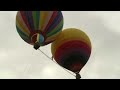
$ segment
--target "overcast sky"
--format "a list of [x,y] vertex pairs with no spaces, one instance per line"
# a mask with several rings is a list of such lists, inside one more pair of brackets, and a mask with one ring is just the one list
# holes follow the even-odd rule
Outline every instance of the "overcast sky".
[[[90,58],[88,62],[84,68],[82,69],[80,73],[82,77],[82,79],[120,79],[120,27],[120,12],[114,12],[116,11],[111,12],[103,11],[105,12],[85,11],[86,12],[80,11],[63,11],[64,19],[64,29],[69,28],[77,28],[82,30],[87,33],[87,34],[90,38],[92,43],[92,53]],[[39,51],[35,51],[32,46],[26,43],[21,39],[16,30],[15,24],[16,14],[18,12],[12,11],[1,11],[0,14],[0,79],[6,78],[9,79],[61,79],[76,79],[72,75],[65,71],[60,67],[51,61]],[[41,48],[45,53],[51,57],[51,45],[47,45],[47,46]]]

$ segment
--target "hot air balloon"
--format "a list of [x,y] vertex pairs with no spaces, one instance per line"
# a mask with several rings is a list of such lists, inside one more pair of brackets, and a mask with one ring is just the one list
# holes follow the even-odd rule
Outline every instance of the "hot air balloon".
[[16,25],[17,31],[22,39],[26,42],[31,45],[34,45],[34,48],[37,50],[40,46],[44,46],[49,44],[55,40],[56,40],[56,37],[61,33],[63,26],[63,16],[61,11],[18,11],[16,17]]
[[79,74],[81,70],[86,64],[88,61],[91,54],[91,49],[92,47],[91,42],[89,38],[86,33],[78,29],[74,28],[69,28],[64,30],[63,30],[61,34],[57,37],[57,40],[53,42],[51,46],[51,50],[53,57],[58,64],[66,69],[71,71],[75,73],[76,75],[76,79],[81,78],[80,74]]

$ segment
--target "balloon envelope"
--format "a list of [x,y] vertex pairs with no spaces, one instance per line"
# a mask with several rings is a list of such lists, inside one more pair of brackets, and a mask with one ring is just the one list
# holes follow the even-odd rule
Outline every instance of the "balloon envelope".
[[16,25],[17,31],[22,39],[26,42],[32,45],[33,45],[37,42],[39,42],[40,46],[43,46],[48,44],[54,41],[58,35],[59,35],[62,30],[63,26],[63,16],[61,11],[19,11],[17,12],[16,21]]
[[70,28],[63,30],[61,34],[57,37],[57,40],[52,43],[51,47],[51,51],[54,58],[57,63],[67,69],[71,71],[77,73],[75,72],[80,72],[80,71],[87,62],[90,56],[91,52],[91,43],[89,37],[82,31],[78,29],[73,28]]

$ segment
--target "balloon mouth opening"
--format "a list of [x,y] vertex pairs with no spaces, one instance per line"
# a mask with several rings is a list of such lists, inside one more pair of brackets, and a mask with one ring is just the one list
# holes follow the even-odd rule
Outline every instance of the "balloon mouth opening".
[[80,72],[83,67],[83,65],[79,64],[75,64],[75,62],[72,66],[71,64],[70,67],[68,67],[69,70],[77,74],[80,73]]
[[35,50],[40,49],[38,48],[44,44],[44,36],[42,34],[38,33],[37,33],[33,35],[32,34],[31,41],[33,43],[34,47],[34,49],[37,49]]

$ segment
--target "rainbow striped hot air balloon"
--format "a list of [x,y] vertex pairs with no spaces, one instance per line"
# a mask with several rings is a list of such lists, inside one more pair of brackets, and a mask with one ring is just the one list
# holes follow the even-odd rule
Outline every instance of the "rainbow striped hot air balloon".
[[63,26],[63,16],[61,11],[19,11],[17,12],[16,21],[16,25],[17,31],[22,39],[26,42],[32,45],[39,44],[39,46],[43,46],[48,44],[54,41],[58,35],[59,35],[62,30]]
[[70,28],[63,30],[61,34],[58,36],[56,41],[52,43],[51,47],[51,51],[54,58],[57,63],[63,67],[75,73],[79,73],[80,71],[87,62],[90,56],[91,52],[91,43],[89,37],[82,31],[78,29],[73,28]]

